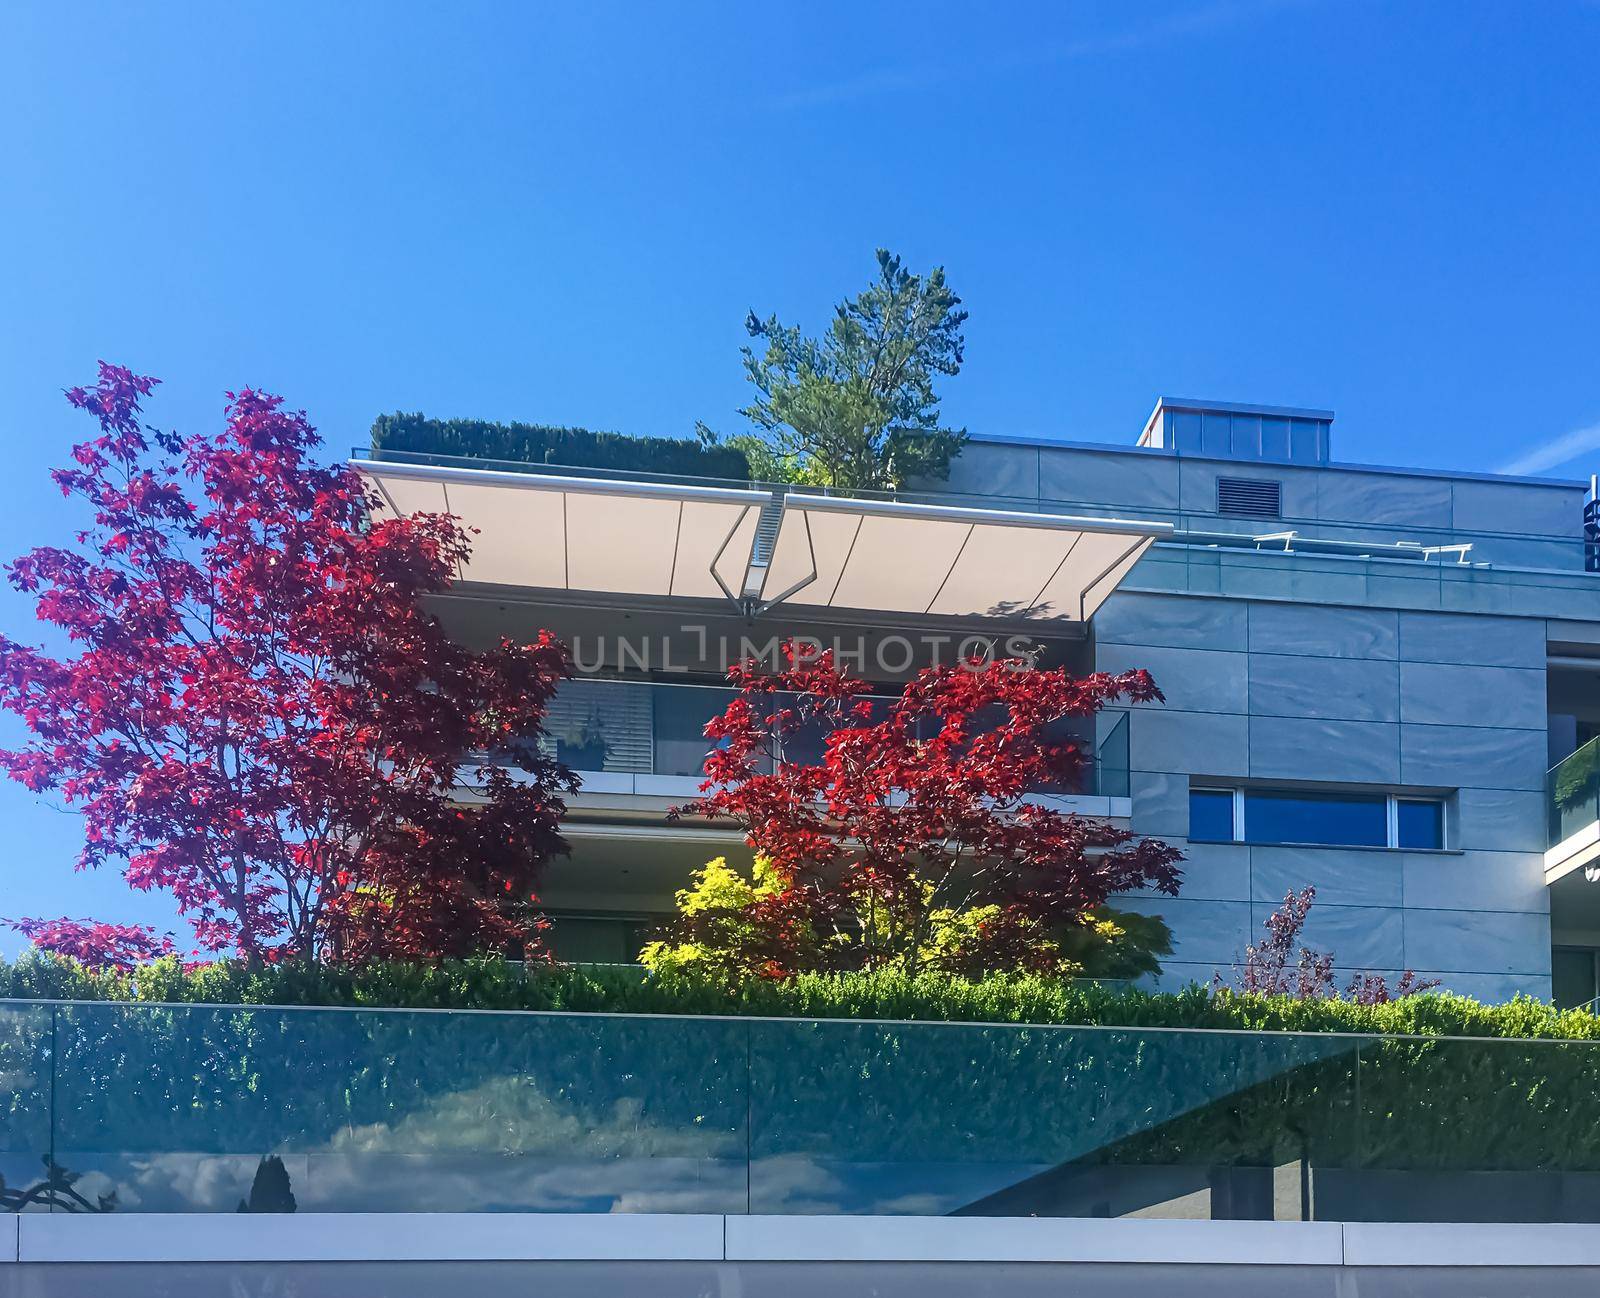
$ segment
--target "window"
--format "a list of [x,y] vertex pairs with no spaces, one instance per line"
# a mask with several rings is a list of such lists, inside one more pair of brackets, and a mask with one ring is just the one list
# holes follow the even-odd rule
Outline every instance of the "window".
[[1234,790],[1193,789],[1190,798],[1190,839],[1196,841],[1225,842],[1234,840]]
[[1440,799],[1408,798],[1385,793],[1304,791],[1295,789],[1194,787],[1190,793],[1190,840],[1200,842],[1238,842],[1435,850],[1445,847],[1444,804]]
[[1347,795],[1269,791],[1249,789],[1244,791],[1245,838],[1250,841],[1383,847],[1388,845],[1387,800],[1383,795]]
[[1438,849],[1443,847],[1443,804],[1435,800],[1396,799],[1397,845],[1402,848],[1417,849]]

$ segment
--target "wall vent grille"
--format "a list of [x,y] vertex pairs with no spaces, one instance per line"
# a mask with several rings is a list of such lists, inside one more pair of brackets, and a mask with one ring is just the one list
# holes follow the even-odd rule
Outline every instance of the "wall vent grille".
[[1232,478],[1219,476],[1217,480],[1217,512],[1222,515],[1277,519],[1281,517],[1281,482],[1273,480]]

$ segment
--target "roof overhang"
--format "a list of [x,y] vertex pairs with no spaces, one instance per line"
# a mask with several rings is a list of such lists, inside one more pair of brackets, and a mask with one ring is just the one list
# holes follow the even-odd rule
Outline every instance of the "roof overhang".
[[475,530],[471,557],[459,575],[464,582],[508,588],[660,598],[726,598],[752,616],[782,603],[790,612],[837,610],[872,615],[985,622],[1085,623],[1153,542],[1173,532],[1169,524],[818,495],[798,490],[694,486],[359,460],[354,463],[393,513],[451,513]]

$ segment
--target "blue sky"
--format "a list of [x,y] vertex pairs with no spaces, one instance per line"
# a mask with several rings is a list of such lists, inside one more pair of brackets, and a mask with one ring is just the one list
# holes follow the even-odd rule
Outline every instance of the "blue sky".
[[[970,310],[967,369],[945,389],[948,417],[981,432],[1129,442],[1159,393],[1334,408],[1338,459],[1585,476],[1600,464],[1599,122],[1592,95],[1600,6],[1592,3],[1159,3],[690,5],[92,4],[11,2],[0,22],[0,237],[7,254],[0,286],[0,557],[64,537],[75,523],[43,476],[84,429],[58,396],[105,356],[166,380],[151,413],[184,431],[215,424],[224,389],[253,383],[306,408],[338,451],[362,440],[374,414],[395,408],[686,435],[697,418],[731,430],[744,391],[736,356],[748,307],[819,325],[832,301],[866,283],[878,244],[923,267],[941,262]],[[116,877],[72,877],[77,821],[9,784],[0,791],[0,913],[167,919],[163,901],[129,897]],[[0,627],[33,639],[28,606],[3,592]]]

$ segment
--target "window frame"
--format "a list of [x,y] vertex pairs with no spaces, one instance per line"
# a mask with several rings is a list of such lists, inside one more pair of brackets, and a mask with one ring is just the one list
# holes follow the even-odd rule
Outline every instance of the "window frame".
[[[1190,842],[1261,846],[1275,846],[1363,851],[1452,852],[1449,801],[1446,796],[1400,793],[1390,790],[1366,790],[1299,789],[1294,787],[1264,785],[1260,786],[1199,783],[1190,785],[1190,797],[1198,793],[1232,795],[1232,839],[1202,839],[1190,838]],[[1385,799],[1386,842],[1382,845],[1371,844],[1312,842],[1277,839],[1270,840],[1249,838],[1246,833],[1245,804],[1246,794],[1251,793],[1338,797],[1342,793],[1357,797]],[[1438,807],[1439,843],[1433,847],[1404,847],[1399,842],[1399,807],[1400,803],[1420,803]]]

